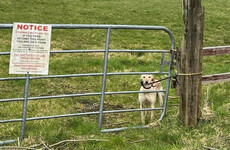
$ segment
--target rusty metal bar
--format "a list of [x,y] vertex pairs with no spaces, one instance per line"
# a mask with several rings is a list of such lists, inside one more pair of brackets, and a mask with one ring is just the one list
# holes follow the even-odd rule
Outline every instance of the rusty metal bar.
[[204,47],[203,50],[203,56],[208,56],[223,55],[230,54],[230,45],[228,46],[224,46],[210,47]]
[[230,81],[230,72],[226,73],[218,74],[215,74],[202,76],[202,84],[214,83],[219,82]]

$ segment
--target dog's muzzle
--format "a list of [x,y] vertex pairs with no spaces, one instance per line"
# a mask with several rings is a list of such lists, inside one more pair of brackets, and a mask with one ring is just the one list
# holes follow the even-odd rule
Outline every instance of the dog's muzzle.
[[[142,87],[146,89],[151,89],[149,88],[154,87],[152,83],[148,83],[148,81],[145,82],[145,85],[144,86],[144,82],[142,81],[140,82]],[[146,85],[151,85],[149,87],[145,87],[145,86]]]

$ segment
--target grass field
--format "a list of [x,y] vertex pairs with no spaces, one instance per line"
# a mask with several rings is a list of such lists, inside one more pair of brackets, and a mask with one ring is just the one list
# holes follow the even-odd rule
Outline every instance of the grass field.
[[[202,117],[197,127],[191,128],[184,127],[179,118],[179,99],[169,99],[166,116],[163,121],[148,129],[130,130],[114,133],[99,133],[97,125],[98,116],[75,117],[34,121],[28,121],[26,125],[26,139],[20,142],[21,147],[39,148],[46,147],[53,149],[144,149],[185,149],[230,149],[230,86],[229,82],[203,85],[202,96],[202,107],[204,112],[206,102],[208,103],[210,114]],[[183,29],[181,0],[172,1],[168,0],[77,0],[42,0],[38,1],[32,0],[1,0],[0,5],[0,23],[26,22],[31,23],[58,24],[112,24],[135,25],[156,25],[168,27],[174,34],[176,41],[176,46],[180,47],[181,38]],[[207,0],[202,2],[205,8],[204,47],[230,45],[230,32],[229,28],[230,20],[229,10],[230,4],[227,0]],[[38,96],[93,92],[100,92],[101,86],[101,77],[80,77],[76,78],[68,78],[31,80],[29,96],[33,97]],[[98,111],[100,96],[89,96],[87,97],[76,97],[70,98],[29,101],[27,117],[34,117],[92,111]],[[110,49],[170,49],[170,43],[167,34],[157,31],[113,30],[111,34]],[[94,54],[51,54],[49,75],[87,73],[98,73],[103,71],[103,53]],[[57,30],[53,29],[52,34],[51,50],[96,49],[104,49],[106,30]],[[109,57],[108,72],[154,71],[159,70],[160,54],[111,53]],[[140,118],[140,112],[110,114],[104,115],[103,128],[111,128],[141,125]],[[130,76],[108,76],[106,91],[139,90],[139,76],[134,75]],[[230,58],[228,54],[224,56],[204,57],[203,62],[203,75],[230,72]],[[105,103],[105,110],[138,108],[137,93],[127,95],[114,95],[106,96]],[[0,99],[23,97],[24,81],[0,81]],[[10,103],[0,103],[0,120],[17,118],[21,117],[22,102],[14,102]],[[15,139],[20,136],[20,123],[0,124],[0,140]],[[10,52],[12,29],[0,30],[0,52]],[[9,56],[0,56],[0,77],[8,77],[17,75],[8,75],[9,63]],[[175,96],[175,89],[170,89],[170,96]],[[17,146],[16,142],[6,146]],[[159,112],[156,112],[156,117],[159,117]],[[164,76],[156,76],[160,79]]]

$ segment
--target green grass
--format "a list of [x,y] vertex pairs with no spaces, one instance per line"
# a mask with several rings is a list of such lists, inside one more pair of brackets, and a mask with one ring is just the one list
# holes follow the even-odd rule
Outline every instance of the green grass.
[[[213,114],[211,117],[202,117],[197,127],[187,128],[182,125],[179,116],[179,106],[173,104],[180,104],[178,99],[170,100],[167,109],[167,114],[161,123],[149,129],[131,130],[115,133],[99,133],[97,125],[98,116],[91,116],[64,118],[35,121],[28,121],[26,125],[26,139],[21,142],[21,146],[27,147],[44,142],[48,146],[64,140],[78,140],[74,142],[65,142],[50,148],[57,149],[135,149],[139,150],[152,149],[203,149],[207,147],[219,149],[230,149],[230,123],[229,82],[203,85],[202,96],[202,109],[206,100]],[[42,0],[38,1],[32,0],[28,1],[24,0],[1,0],[0,5],[0,23],[22,22],[52,24],[119,24],[142,25],[158,25],[168,27],[173,33],[176,40],[176,46],[180,48],[181,37],[183,30],[182,11],[181,0],[174,1],[166,0],[122,0],[55,0]],[[75,78],[69,78],[30,80],[29,96],[33,97],[40,96],[95,92],[100,92],[101,86],[101,77],[79,77]],[[209,0],[203,2],[205,11],[204,46],[213,46],[230,45],[229,17],[228,13],[230,6],[227,0]],[[29,101],[27,117],[34,117],[93,111],[98,111],[100,96],[80,97]],[[112,30],[110,48],[115,49],[170,49],[170,44],[168,35],[160,31]],[[95,54],[51,54],[49,75],[63,74],[92,73],[103,72],[103,54],[97,53]],[[104,49],[106,30],[57,30],[53,29],[52,34],[51,50],[94,49]],[[122,53],[111,53],[109,57],[108,72],[141,71],[158,71],[161,55],[157,54]],[[108,114],[104,115],[103,128],[111,128],[141,125],[139,112]],[[135,91],[140,89],[139,76],[108,76],[106,91]],[[105,110],[138,108],[139,106],[136,93],[127,95],[110,95],[105,97]],[[203,58],[203,69],[204,75],[228,72],[230,67],[229,55]],[[24,81],[0,81],[0,99],[23,97]],[[11,103],[0,103],[0,119],[21,118],[22,102],[13,102]],[[12,123],[0,124],[0,141],[20,137],[20,131],[21,123]],[[10,51],[11,39],[11,29],[0,30],[0,51]],[[19,75],[8,75],[9,56],[0,56],[0,77],[21,76]],[[175,90],[171,88],[170,95],[175,95]],[[156,119],[161,114],[156,111]],[[43,148],[42,144],[35,148]],[[158,79],[165,76],[157,76]],[[8,146],[18,145],[14,143]]]

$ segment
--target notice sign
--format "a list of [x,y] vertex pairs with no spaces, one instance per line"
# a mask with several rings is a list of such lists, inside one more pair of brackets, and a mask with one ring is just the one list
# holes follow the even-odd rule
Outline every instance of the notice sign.
[[49,61],[50,49],[51,33],[51,29],[52,29],[51,25],[38,24],[22,23],[14,23],[13,28],[12,37],[11,48],[10,59],[10,63],[9,74],[27,74],[28,71],[30,75],[31,74],[35,74],[46,75],[48,74]]

